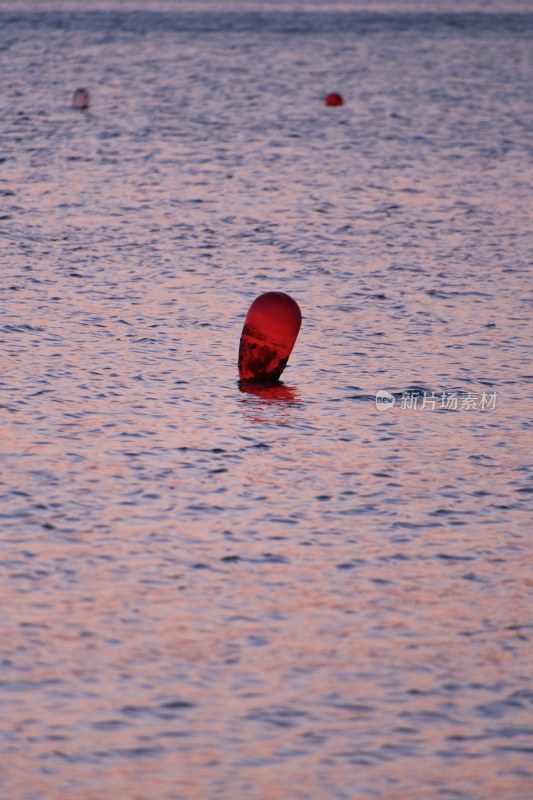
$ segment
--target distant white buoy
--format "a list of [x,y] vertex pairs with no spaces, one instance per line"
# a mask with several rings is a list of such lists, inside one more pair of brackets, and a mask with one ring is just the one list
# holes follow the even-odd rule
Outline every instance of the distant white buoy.
[[88,90],[84,88],[77,88],[74,92],[72,98],[72,107],[78,109],[88,109],[90,105],[90,95]]

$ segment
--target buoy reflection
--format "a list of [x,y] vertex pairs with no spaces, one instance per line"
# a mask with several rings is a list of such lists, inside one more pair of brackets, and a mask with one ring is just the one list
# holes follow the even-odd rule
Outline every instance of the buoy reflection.
[[295,410],[300,404],[300,396],[297,388],[280,382],[273,384],[254,384],[244,381],[239,383],[239,390],[244,395],[241,399],[241,407],[246,418],[255,424],[291,425],[295,420]]

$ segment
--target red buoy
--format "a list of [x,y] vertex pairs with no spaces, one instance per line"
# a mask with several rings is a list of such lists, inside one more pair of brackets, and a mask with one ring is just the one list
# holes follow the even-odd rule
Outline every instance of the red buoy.
[[336,93],[331,93],[326,96],[325,101],[325,106],[342,106],[344,103],[343,97],[338,93],[334,92]]
[[302,318],[299,306],[290,296],[282,292],[268,292],[257,297],[250,307],[246,318],[240,340],[238,368],[240,380],[270,383],[277,381],[285,368],[299,332]]

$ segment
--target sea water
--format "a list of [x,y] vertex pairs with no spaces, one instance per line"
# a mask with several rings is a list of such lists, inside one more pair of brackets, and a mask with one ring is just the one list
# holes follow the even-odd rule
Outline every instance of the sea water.
[[[2,231],[0,274],[0,797],[10,800],[527,800],[533,787],[531,452],[532,373],[528,345],[531,243],[532,15],[527,3],[125,3],[110,2],[2,2],[0,9],[0,220]],[[239,337],[247,308],[259,293],[272,290],[290,293],[302,308],[303,326],[280,387],[238,387],[236,365]],[[72,109],[71,94],[80,85],[91,90],[90,110]],[[345,106],[326,109],[324,95],[341,91]]]

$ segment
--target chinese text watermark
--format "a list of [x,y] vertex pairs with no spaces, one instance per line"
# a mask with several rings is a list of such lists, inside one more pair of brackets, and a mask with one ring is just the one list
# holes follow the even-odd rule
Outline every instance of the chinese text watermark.
[[396,405],[401,409],[412,410],[417,409],[471,411],[487,411],[496,409],[498,393],[494,392],[473,392],[469,391],[465,392],[457,391],[429,392],[416,390],[393,394],[385,390],[379,390],[376,394],[376,407],[380,410],[387,410]]

